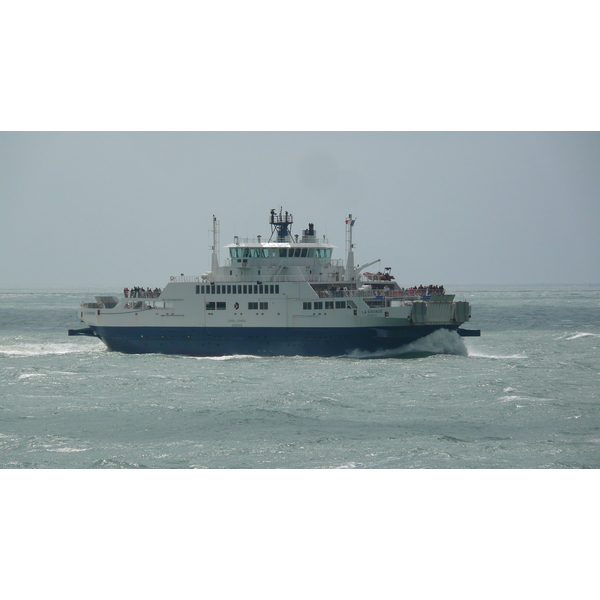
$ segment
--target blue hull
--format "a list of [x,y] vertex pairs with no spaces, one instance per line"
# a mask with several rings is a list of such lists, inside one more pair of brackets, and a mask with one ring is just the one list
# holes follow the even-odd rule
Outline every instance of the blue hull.
[[457,326],[424,325],[420,326],[380,328],[204,328],[94,327],[94,334],[104,342],[109,349],[125,353],[156,353],[198,356],[221,356],[239,354],[274,356],[340,356],[356,351],[373,352],[393,350],[426,336],[438,329],[457,330]]

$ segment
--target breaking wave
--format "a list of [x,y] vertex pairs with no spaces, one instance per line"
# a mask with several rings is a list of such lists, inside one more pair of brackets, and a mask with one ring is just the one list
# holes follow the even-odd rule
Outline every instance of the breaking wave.
[[596,338],[600,337],[600,335],[598,334],[583,332],[577,332],[577,333],[567,336],[569,337],[559,338],[560,339],[564,339],[567,341],[573,340],[585,337],[596,337]]
[[347,355],[352,358],[418,358],[441,354],[464,356],[468,356],[468,351],[460,336],[455,332],[444,329],[440,329],[420,339],[395,349],[370,352],[356,350]]

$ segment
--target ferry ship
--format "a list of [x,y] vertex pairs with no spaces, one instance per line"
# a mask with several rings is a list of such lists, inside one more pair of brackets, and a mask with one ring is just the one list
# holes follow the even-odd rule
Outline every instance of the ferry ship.
[[173,276],[163,290],[124,290],[123,296],[95,296],[95,302],[81,302],[78,317],[88,327],[67,331],[69,335],[97,336],[111,350],[127,353],[160,353],[199,356],[247,355],[330,356],[346,355],[355,351],[373,353],[398,349],[440,329],[455,331],[460,335],[479,336],[479,330],[460,329],[471,317],[471,307],[468,301],[458,301],[441,286],[401,288],[387,266],[372,273],[364,270],[381,261],[355,265],[353,235],[356,219],[350,214],[346,220],[346,260],[332,258],[335,248],[324,236],[320,238],[312,222],[300,234],[292,235],[293,217],[291,213],[273,209],[270,213],[270,240],[234,238],[234,242],[226,246],[228,257],[222,266],[219,259],[219,221],[213,216],[211,271],[197,277]]

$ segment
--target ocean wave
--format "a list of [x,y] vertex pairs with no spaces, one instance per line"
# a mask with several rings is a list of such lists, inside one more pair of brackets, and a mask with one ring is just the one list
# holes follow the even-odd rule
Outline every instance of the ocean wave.
[[100,459],[95,461],[91,464],[89,468],[96,469],[142,469],[149,468],[144,465],[139,463],[132,462],[128,462],[124,460],[108,459]]
[[[509,393],[498,398],[502,402],[514,402],[516,401],[533,403],[542,402],[555,402],[557,399],[540,396],[530,395],[511,394]],[[523,407],[526,405],[522,404],[516,406]]]
[[520,359],[524,359],[528,358],[527,355],[523,354],[499,355],[469,350],[467,355],[471,358],[480,358],[497,360]]
[[255,355],[245,355],[241,354],[239,355],[214,356],[187,357],[185,358],[191,358],[195,360],[202,360],[221,361],[234,360],[238,359],[261,358]]
[[20,344],[9,347],[0,348],[0,356],[13,357],[27,357],[70,354],[77,353],[85,353],[102,352],[106,351],[106,347],[101,343],[85,345],[70,343],[28,343]]
[[594,337],[599,338],[600,334],[597,334],[585,332],[578,332],[576,333],[568,336],[570,337],[568,337],[563,338],[567,341],[569,341],[585,337]]

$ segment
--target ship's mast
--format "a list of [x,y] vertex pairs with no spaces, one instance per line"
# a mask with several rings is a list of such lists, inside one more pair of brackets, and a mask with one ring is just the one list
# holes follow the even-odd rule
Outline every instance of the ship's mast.
[[354,254],[353,250],[354,246],[352,240],[352,229],[354,225],[356,219],[353,219],[352,213],[349,215],[345,222],[346,224],[346,252],[347,256],[346,265],[346,277],[350,280],[355,280]]
[[214,275],[217,273],[219,267],[220,239],[219,222],[213,214],[213,227],[212,232],[213,236],[212,253],[211,269]]

